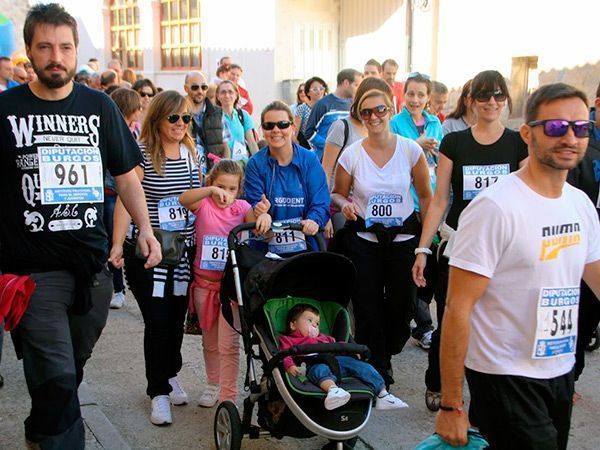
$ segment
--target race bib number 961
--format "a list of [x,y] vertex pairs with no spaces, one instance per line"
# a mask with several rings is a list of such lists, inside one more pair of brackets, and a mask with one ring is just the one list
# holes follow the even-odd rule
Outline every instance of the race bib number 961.
[[539,296],[537,310],[537,324],[532,357],[536,359],[551,358],[569,354],[574,354],[576,349],[578,311],[580,286],[560,288],[542,288]]
[[104,198],[103,171],[101,154],[97,147],[39,147],[38,151],[41,199],[42,204],[93,203],[103,202]]

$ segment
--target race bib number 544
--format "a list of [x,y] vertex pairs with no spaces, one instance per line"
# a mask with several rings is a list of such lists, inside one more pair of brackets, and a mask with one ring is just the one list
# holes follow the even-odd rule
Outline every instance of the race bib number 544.
[[38,151],[41,199],[42,204],[93,203],[103,202],[104,198],[102,161],[100,150],[96,147],[39,147]]
[[537,310],[537,325],[532,357],[536,359],[551,358],[569,354],[574,354],[576,349],[578,310],[580,286],[575,287],[553,288],[542,288],[539,296]]

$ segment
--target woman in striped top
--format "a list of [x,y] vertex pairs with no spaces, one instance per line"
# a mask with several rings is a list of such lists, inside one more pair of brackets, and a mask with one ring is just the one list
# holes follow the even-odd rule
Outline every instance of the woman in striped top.
[[[144,344],[147,384],[147,393],[152,400],[151,422],[156,425],[167,425],[172,423],[170,405],[182,405],[187,403],[187,395],[177,381],[177,375],[182,366],[181,347],[183,336],[183,325],[188,303],[188,287],[191,277],[190,260],[196,244],[194,218],[178,201],[179,194],[191,188],[200,186],[199,174],[194,142],[189,132],[191,116],[190,107],[185,98],[175,91],[165,91],[155,97],[149,108],[141,130],[140,145],[144,158],[142,164],[136,169],[146,196],[151,224],[155,228],[173,231],[181,231],[186,237],[186,253],[177,266],[160,265],[152,269],[145,269],[143,261],[135,257],[133,245],[125,245],[125,274],[130,287],[139,305],[145,323]],[[120,204],[115,215],[115,233],[113,237],[113,246],[118,245],[122,248],[130,218]]]

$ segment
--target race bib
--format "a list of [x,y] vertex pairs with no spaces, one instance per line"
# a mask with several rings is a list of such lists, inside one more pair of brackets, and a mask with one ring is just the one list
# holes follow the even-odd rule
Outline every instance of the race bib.
[[482,191],[498,181],[503,177],[510,175],[510,164],[497,164],[495,165],[483,165],[463,166],[463,200],[472,200]]
[[578,313],[580,286],[560,288],[541,288],[537,309],[537,324],[532,357],[538,359],[552,358],[569,354],[574,354],[576,350]]
[[95,147],[56,147],[39,147],[38,152],[41,198],[41,203],[47,205],[55,204],[84,203],[99,203],[104,201],[104,192],[102,160],[99,148]]
[[368,203],[365,215],[365,226],[368,228],[376,223],[380,223],[387,227],[402,226],[403,222],[401,207],[402,209],[403,199],[402,195],[396,194],[378,194],[370,197]]
[[248,154],[246,149],[245,144],[238,141],[235,141],[233,146],[232,153],[232,159],[238,161],[244,161],[248,159]]
[[224,271],[228,255],[227,237],[219,236],[206,235],[203,239],[202,246],[202,251],[200,263],[200,268],[207,270]]
[[[304,234],[300,231],[287,230],[280,232],[275,232],[268,244],[268,251],[272,253],[279,254],[291,253],[305,251],[307,248],[306,242]],[[290,219],[286,221],[281,221],[282,224],[289,223],[300,223],[300,219]]]
[[[159,225],[161,229],[171,231],[179,231],[185,229],[187,210],[179,202],[177,197],[162,198],[158,203],[158,207]],[[195,220],[195,215],[190,214],[189,219],[189,224],[193,224]]]

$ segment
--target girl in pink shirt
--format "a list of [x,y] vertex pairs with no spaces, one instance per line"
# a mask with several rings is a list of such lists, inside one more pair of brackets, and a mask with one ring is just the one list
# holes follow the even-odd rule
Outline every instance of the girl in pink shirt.
[[[182,205],[194,213],[197,242],[197,249],[194,265],[194,281],[191,288],[195,308],[199,318],[203,336],[203,351],[208,381],[208,385],[199,400],[200,406],[211,407],[219,401],[230,400],[234,402],[237,394],[237,377],[239,366],[239,335],[227,322],[220,311],[220,285],[228,255],[227,236],[232,229],[244,222],[257,222],[257,229],[261,234],[267,231],[271,224],[270,216],[266,214],[256,217],[251,207],[246,201],[237,199],[241,189],[243,178],[243,169],[236,161],[223,159],[215,164],[207,177],[207,187],[186,190],[178,199]],[[239,329],[239,315],[236,302],[232,302],[235,327]]]

